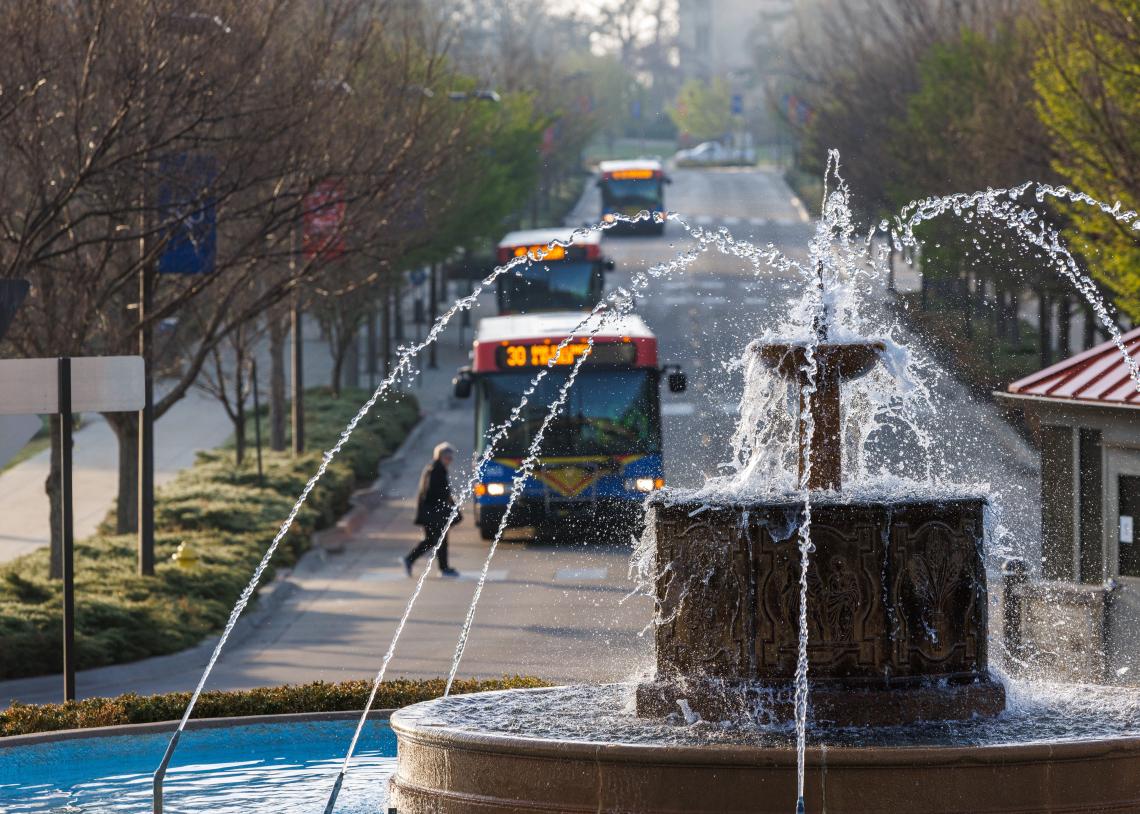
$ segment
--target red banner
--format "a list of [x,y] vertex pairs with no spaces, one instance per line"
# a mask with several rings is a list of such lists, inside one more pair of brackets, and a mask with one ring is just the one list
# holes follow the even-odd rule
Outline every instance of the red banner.
[[303,207],[302,251],[305,258],[310,260],[318,257],[324,260],[336,259],[345,253],[345,238],[344,231],[347,207],[343,187],[339,181],[327,180],[320,183],[304,198]]

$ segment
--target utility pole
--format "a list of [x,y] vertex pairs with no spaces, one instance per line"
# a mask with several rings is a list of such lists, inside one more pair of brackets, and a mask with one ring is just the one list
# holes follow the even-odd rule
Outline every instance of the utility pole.
[[60,491],[63,595],[63,645],[62,652],[65,701],[74,701],[76,696],[75,675],[75,652],[74,548],[72,460],[72,429],[71,358],[62,357],[58,360],[57,381],[57,392],[59,417]]
[[[437,280],[440,269],[440,263],[434,263],[430,265],[429,286],[429,311],[428,316],[429,330],[435,325],[437,318],[438,301]],[[438,366],[437,353],[437,342],[432,342],[428,350],[429,356],[428,367],[435,370]]]
[[292,411],[292,450],[294,455],[301,455],[305,449],[303,403],[303,316],[300,293],[298,289],[291,315],[292,351],[291,365]]
[[146,257],[145,234],[143,238],[143,259],[139,274],[140,297],[139,308],[139,352],[144,364],[144,404],[138,415],[138,486],[137,495],[138,573],[143,576],[153,576],[155,565],[154,542],[154,418],[153,327],[150,317],[154,307],[155,265]]

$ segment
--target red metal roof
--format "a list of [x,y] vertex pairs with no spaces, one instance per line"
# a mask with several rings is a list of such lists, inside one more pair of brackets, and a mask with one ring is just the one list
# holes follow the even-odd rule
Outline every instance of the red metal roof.
[[[1140,393],[1131,377],[1127,362],[1114,341],[1111,340],[1064,360],[1009,385],[1008,392],[1018,395],[1107,404],[1140,404]],[[1130,356],[1140,364],[1140,328],[1136,328],[1122,335],[1123,343]]]

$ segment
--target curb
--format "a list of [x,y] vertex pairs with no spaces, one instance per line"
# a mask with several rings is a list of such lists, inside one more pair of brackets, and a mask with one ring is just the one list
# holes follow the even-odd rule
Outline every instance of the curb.
[[[174,720],[95,727],[78,728],[0,737],[0,749],[35,745],[66,740],[153,734],[170,732],[176,729],[179,721]],[[291,713],[191,719],[186,723],[186,730],[198,730],[244,726],[346,720],[358,720],[363,710],[346,710],[308,713]],[[370,710],[368,720],[387,720],[395,710],[391,709]]]
[[429,414],[421,412],[419,419],[396,450],[378,463],[376,479],[369,485],[355,492],[350,499],[351,509],[338,520],[334,526],[313,534],[313,548],[319,548],[329,554],[343,553],[348,540],[355,536],[374,509],[381,505],[386,482],[395,474],[393,469],[400,467],[406,462],[408,450],[419,442],[429,425],[434,424],[433,417]]

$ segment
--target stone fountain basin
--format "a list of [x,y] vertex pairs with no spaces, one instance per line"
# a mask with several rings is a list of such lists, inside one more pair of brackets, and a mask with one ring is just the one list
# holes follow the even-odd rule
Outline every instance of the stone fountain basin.
[[[401,814],[561,812],[631,812],[787,814],[795,808],[796,754],[793,748],[724,744],[697,745],[597,742],[485,732],[453,725],[430,714],[434,702],[426,702],[394,713],[390,721],[398,742],[397,770],[391,781],[392,800]],[[988,814],[1000,812],[1140,812],[1140,737],[1101,740],[985,746],[909,747],[808,747],[806,758],[806,811],[824,814]],[[484,710],[506,700],[501,696],[539,690],[495,692],[465,697],[481,704]]]

